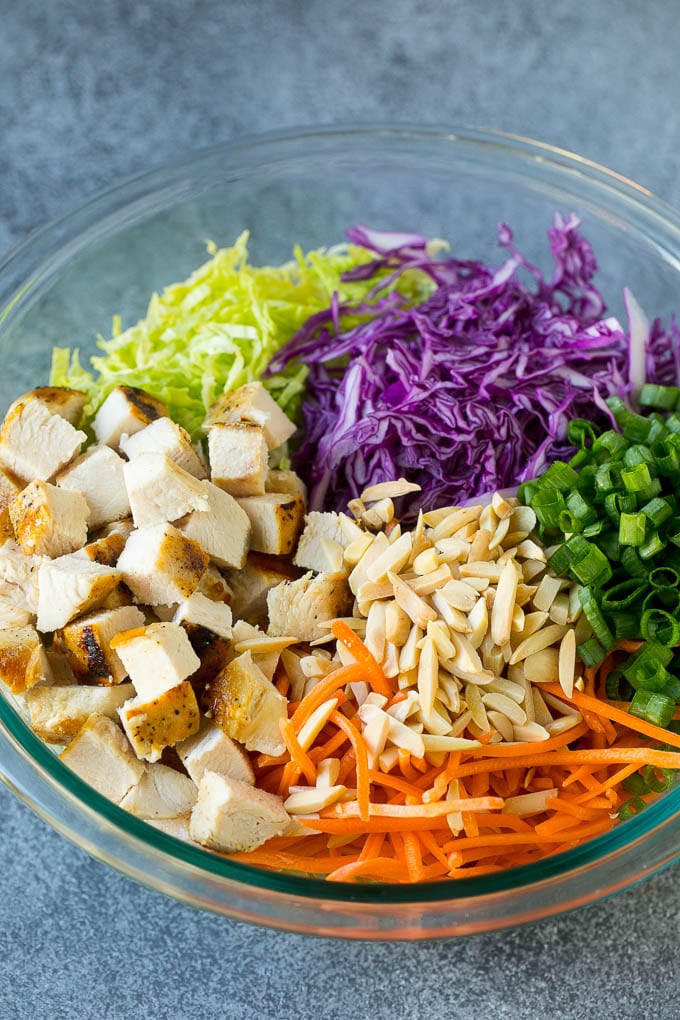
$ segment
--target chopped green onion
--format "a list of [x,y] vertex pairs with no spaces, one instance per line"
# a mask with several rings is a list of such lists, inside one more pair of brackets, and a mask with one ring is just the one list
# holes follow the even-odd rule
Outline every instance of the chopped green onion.
[[631,702],[629,710],[632,715],[662,727],[666,727],[673,717],[676,702],[661,693],[640,689],[636,693]]
[[604,610],[608,612],[615,612],[626,608],[643,596],[647,588],[646,584],[640,580],[635,578],[630,579],[620,582],[606,590],[602,598],[601,605]]
[[621,558],[622,565],[629,575],[640,578],[646,578],[648,574],[648,570],[644,563],[641,561],[637,551],[634,547],[627,547],[622,551]]
[[607,652],[616,645],[616,640],[601,611],[596,597],[591,587],[585,586],[579,590],[579,599],[585,616],[593,631],[594,635]]
[[636,493],[641,491],[645,491],[651,486],[652,478],[648,463],[639,463],[631,467],[622,469],[621,472],[621,479],[626,491]]
[[680,396],[680,391],[677,387],[652,384],[647,383],[642,386],[638,400],[640,406],[655,408],[668,411],[673,410],[677,407]]
[[541,477],[540,481],[541,489],[547,488],[556,490],[560,492],[566,492],[578,485],[579,477],[577,473],[567,463],[560,461],[554,461],[547,469]]
[[680,623],[669,613],[664,610],[656,608],[651,608],[643,611],[640,623],[641,634],[646,641],[652,641],[670,648],[680,643]]
[[644,543],[645,537],[646,521],[643,513],[622,513],[620,518],[618,539],[621,545],[632,546],[640,546]]
[[658,533],[652,533],[638,548],[639,557],[643,560],[649,560],[662,551],[666,544],[660,537]]
[[603,661],[607,653],[600,643],[595,637],[592,637],[577,646],[577,653],[585,666],[590,667],[598,665]]
[[618,810],[618,816],[621,821],[625,821],[641,813],[647,806],[645,801],[640,797],[633,797],[623,803]]
[[559,490],[552,488],[542,488],[534,495],[531,505],[540,524],[547,529],[555,529],[559,528],[560,515],[565,511],[566,507],[563,495]]
[[646,766],[643,773],[643,778],[648,787],[649,791],[657,794],[665,792],[671,787],[675,779],[674,770],[658,768],[653,766]]
[[653,569],[649,574],[648,580],[652,588],[662,589],[676,587],[680,584],[680,573],[675,568],[667,566],[660,566]]
[[622,788],[628,792],[639,796],[644,795],[650,792],[646,781],[642,773],[636,772],[624,779],[621,784]]
[[673,516],[673,509],[668,500],[657,496],[652,499],[641,508],[641,512],[650,522],[655,528],[659,528],[661,524]]
[[567,438],[569,444],[580,449],[586,449],[592,445],[597,436],[597,432],[591,422],[581,419],[573,419],[568,423]]

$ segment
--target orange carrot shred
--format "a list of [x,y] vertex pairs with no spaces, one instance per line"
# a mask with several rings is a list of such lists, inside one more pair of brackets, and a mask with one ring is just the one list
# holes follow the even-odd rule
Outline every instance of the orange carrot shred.
[[331,631],[335,638],[340,641],[355,659],[364,669],[367,680],[373,691],[390,699],[394,693],[381,667],[359,636],[345,623],[341,620],[334,620],[331,626]]

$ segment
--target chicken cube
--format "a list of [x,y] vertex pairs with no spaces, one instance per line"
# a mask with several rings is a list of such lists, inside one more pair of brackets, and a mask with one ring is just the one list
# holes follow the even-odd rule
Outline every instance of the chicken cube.
[[60,759],[101,794],[118,804],[131,787],[140,780],[145,768],[144,763],[137,759],[124,735],[114,721],[105,716],[95,714],[90,716],[71,742],[60,755]]
[[34,614],[27,610],[16,605],[8,599],[0,595],[0,630],[25,626],[34,622]]
[[308,495],[307,491],[307,487],[297,473],[291,470],[283,470],[279,469],[269,471],[265,480],[265,491],[267,492],[288,494],[294,496],[300,496],[306,504]]
[[206,483],[199,481],[164,454],[156,453],[141,453],[124,465],[124,477],[133,517],[136,527],[144,527],[167,521],[176,521],[195,510],[206,511],[209,507],[209,499],[205,489]]
[[273,837],[280,836],[288,827],[290,820],[280,797],[236,780],[207,770],[199,783],[197,801],[191,815],[189,831],[192,839],[209,848],[225,852],[246,852],[254,849]]
[[149,819],[161,819],[177,818],[190,812],[197,800],[197,786],[191,779],[174,769],[160,763],[148,765],[138,783],[134,785],[120,802],[121,807],[140,818]]
[[152,818],[146,819],[147,823],[162,832],[184,842],[194,843],[189,834],[189,829],[190,815],[186,814],[172,818]]
[[176,525],[183,535],[197,543],[218,566],[241,568],[245,562],[250,540],[251,529],[248,517],[233,497],[211,483],[204,482],[205,490],[208,497],[208,509],[191,513]]
[[123,579],[139,602],[148,605],[173,605],[190,596],[196,589],[207,566],[209,557],[200,545],[168,523],[162,523],[139,529],[132,532],[118,561],[117,568],[121,573]]
[[14,540],[14,532],[9,511],[10,502],[17,496],[23,487],[22,483],[16,477],[0,468],[0,544],[8,540]]
[[131,683],[111,687],[75,685],[36,686],[26,693],[25,698],[33,729],[40,738],[49,743],[65,744],[72,740],[92,715],[104,716],[110,719],[116,719],[118,708],[135,693]]
[[293,562],[297,566],[316,571],[334,573],[343,571],[343,551],[347,544],[341,524],[340,514],[332,512],[321,512],[313,511],[305,516],[305,525],[299,540]]
[[284,582],[269,591],[267,598],[269,615],[268,634],[273,635],[295,635],[299,640],[312,641],[328,633],[319,626],[321,622],[351,614],[353,599],[347,581],[346,575],[342,573],[322,573],[316,575],[310,571],[296,581]]
[[215,602],[203,594],[197,591],[178,605],[173,616],[173,623],[178,624],[189,624],[204,628],[230,641],[232,634],[232,612],[229,606],[222,602]]
[[115,566],[125,545],[126,539],[120,532],[112,532],[111,534],[94,540],[86,544],[74,554],[78,556],[106,566]]
[[64,489],[78,491],[84,496],[90,511],[89,528],[93,529],[130,516],[130,505],[125,484],[124,471],[124,461],[113,449],[104,445],[99,445],[90,448],[56,476],[56,484]]
[[248,556],[243,569],[230,571],[226,575],[226,580],[231,590],[231,607],[235,619],[244,619],[253,624],[267,625],[267,594],[269,590],[285,580],[292,580],[300,574],[293,568],[288,560],[252,552]]
[[263,429],[266,441],[270,450],[280,446],[290,438],[296,430],[296,426],[284,413],[260,382],[254,382],[243,386],[236,390],[224,394],[212,408],[205,420],[203,428],[206,432],[215,425],[225,423],[249,422],[259,426]]
[[197,734],[176,745],[176,749],[183,764],[194,783],[198,784],[206,771],[210,771],[239,780],[250,785],[255,785],[254,773],[248,756],[240,745],[214,724],[206,721]]
[[12,407],[21,401],[36,400],[54,414],[58,414],[72,425],[78,427],[87,399],[87,394],[82,391],[66,387],[46,386],[40,386],[19,398]]
[[47,480],[52,477],[78,454],[82,444],[87,438],[84,432],[77,430],[60,414],[51,413],[44,404],[29,395],[29,399],[21,399],[13,404],[8,412],[0,429],[0,463],[24,481]]
[[285,745],[281,735],[280,724],[287,716],[287,702],[254,661],[251,652],[246,651],[228,663],[208,685],[206,692],[206,700],[214,721],[227,735],[245,745],[246,749],[274,755],[283,753]]
[[231,588],[216,566],[209,564],[202,578],[197,591],[204,595],[212,601],[230,604],[232,595]]
[[186,633],[180,625],[167,622],[160,622],[120,632],[111,639],[111,647],[121,660],[134,685],[137,695],[144,700],[150,700],[181,683],[200,667],[200,660],[193,650]]
[[246,514],[251,524],[251,535],[250,544],[253,551],[275,555],[289,555],[295,547],[302,528],[305,510],[305,504],[301,497],[278,493],[266,493],[266,495],[243,497],[237,501]]
[[178,742],[186,739],[198,731],[200,720],[199,709],[191,683],[186,680],[148,701],[139,696],[126,702],[119,710],[119,716],[128,739],[138,757],[153,762],[158,761],[165,747],[173,746]]
[[55,558],[75,551],[83,546],[87,538],[89,507],[84,497],[79,492],[63,490],[42,480],[35,480],[24,489],[9,503],[9,511],[17,542],[22,552],[28,555],[37,554]]
[[173,462],[199,480],[208,479],[208,471],[200,453],[192,446],[190,436],[183,428],[167,417],[157,419],[132,435],[124,435],[120,442],[120,448],[130,460],[142,453],[158,453],[167,455]]
[[119,584],[121,577],[119,570],[92,562],[76,554],[72,554],[43,562],[38,571],[38,586],[37,629],[43,633],[57,630],[63,627],[78,615],[101,604]]
[[73,621],[60,632],[60,641],[68,657],[75,675],[80,679],[101,684],[114,685],[120,684],[128,676],[126,667],[110,642],[119,633],[143,626],[145,622],[144,614],[135,606],[123,606],[118,608],[90,613]]
[[19,609],[23,609],[33,615],[37,614],[38,598],[38,575],[40,566],[46,561],[46,557],[26,555],[12,542],[6,542],[0,549],[0,596],[9,603]]
[[92,428],[99,443],[117,449],[123,434],[130,436],[143,429],[156,419],[169,416],[168,411],[163,403],[145,391],[134,387],[118,386],[109,393],[97,412],[92,423]]
[[21,694],[41,682],[47,683],[51,682],[51,672],[45,649],[39,635],[31,625],[13,627],[0,631],[0,678],[13,694]]
[[208,431],[208,448],[212,482],[234,496],[243,496],[265,494],[265,481],[268,469],[268,449],[263,430],[260,426],[245,422],[215,424]]

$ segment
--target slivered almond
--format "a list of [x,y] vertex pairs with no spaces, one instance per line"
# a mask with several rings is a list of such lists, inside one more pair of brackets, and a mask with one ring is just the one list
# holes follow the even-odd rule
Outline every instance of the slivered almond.
[[471,714],[472,722],[478,726],[483,731],[488,730],[489,726],[485,707],[480,690],[476,685],[468,684],[465,688],[465,702],[467,707]]
[[541,611],[549,611],[555,598],[559,592],[561,587],[561,583],[560,579],[549,574],[545,574],[541,581],[533,598],[533,604],[535,609]]
[[487,715],[490,726],[500,734],[504,741],[508,742],[513,740],[514,736],[514,728],[512,722],[504,715],[500,711],[490,710]]
[[337,668],[337,663],[327,658],[317,655],[308,655],[301,657],[299,661],[301,669],[306,678],[314,678],[319,679],[326,676]]
[[543,612],[534,612],[525,614],[524,621],[524,628],[522,634],[522,640],[525,640],[542,628],[549,618],[547,613]]
[[411,620],[403,609],[394,600],[386,604],[385,613],[385,635],[387,640],[399,647],[403,646],[408,638],[411,627]]
[[541,561],[545,565],[546,557],[544,549],[531,539],[525,539],[517,545],[517,556],[527,560]]
[[546,567],[545,563],[539,560],[535,560],[524,560],[521,565],[522,569],[523,579],[526,584],[536,578],[545,571]]
[[461,564],[460,569],[461,578],[465,579],[470,578],[482,578],[492,582],[498,582],[504,568],[503,565],[499,565],[494,561],[476,561]]
[[386,607],[384,602],[376,601],[371,604],[367,619],[366,632],[364,643],[373,656],[378,662],[382,661],[385,648],[386,625],[385,627]]
[[423,734],[422,738],[426,751],[446,751],[451,752],[468,750],[481,746],[479,741],[467,739],[449,735],[437,735]]
[[478,597],[477,591],[469,584],[461,580],[452,579],[445,584],[440,590],[441,596],[454,608],[466,613],[470,612],[476,604]]
[[407,719],[417,711],[420,706],[419,697],[415,690],[409,690],[406,697],[401,701],[391,706],[385,710],[388,715],[400,722],[405,723]]
[[400,478],[394,481],[379,483],[369,486],[362,492],[360,497],[364,504],[376,502],[386,499],[393,499],[411,493],[421,491],[421,486],[415,483],[409,482],[401,476]]
[[565,702],[546,691],[541,691],[542,696],[546,705],[561,714],[565,714],[577,716],[580,721],[581,715],[578,709],[574,706]]
[[[452,834],[456,835],[462,831],[464,826],[463,822],[462,813],[458,812],[454,812],[446,816],[447,823]],[[459,799],[460,793],[460,785],[458,781],[454,779],[449,783],[446,795],[446,800],[455,800]]]
[[466,708],[453,723],[449,736],[454,737],[458,736],[464,732],[472,718],[471,712]]
[[424,732],[431,735],[448,735],[451,729],[451,720],[446,709],[438,698],[435,702],[432,710],[428,712],[422,706],[418,716],[422,720]]
[[398,747],[408,751],[417,757],[422,757],[425,751],[425,747],[422,735],[418,733],[411,727],[394,719],[390,718],[390,725],[388,739]]
[[515,506],[499,493],[497,492],[493,495],[491,504],[495,514],[501,521],[511,517]]
[[577,621],[582,614],[582,607],[579,596],[580,585],[574,584],[569,590],[568,599],[569,597],[569,610],[568,623],[573,623]]
[[468,561],[488,561],[496,558],[489,551],[490,542],[493,536],[492,532],[482,527],[473,537],[469,548],[468,557]]
[[389,547],[389,541],[382,531],[373,537],[373,540],[361,557],[350,574],[348,581],[352,592],[356,595],[360,587],[368,581],[366,571],[371,564]]
[[483,669],[482,661],[477,651],[466,637],[455,632],[451,632],[451,641],[456,650],[456,654],[455,658],[452,662],[452,667],[450,671],[455,673],[457,668],[464,670],[469,673],[481,673]]
[[559,681],[559,650],[555,647],[547,647],[531,654],[524,659],[524,668],[527,679],[533,683],[554,682]]
[[471,628],[468,638],[473,648],[477,650],[480,646],[488,630],[489,614],[485,598],[478,598],[473,608],[469,613],[468,622]]
[[435,544],[440,560],[448,563],[467,560],[469,551],[469,543],[461,539],[455,538],[447,538],[437,541]]
[[331,787],[336,784],[340,771],[340,759],[331,757],[320,761],[317,766],[317,775],[316,784],[317,788],[324,787]]
[[516,604],[521,607],[527,605],[531,600],[536,590],[536,586],[527,585],[520,582],[517,587],[516,600]]
[[386,642],[381,665],[384,673],[387,678],[393,678],[397,676],[399,672],[399,648],[390,642]]
[[402,535],[401,524],[395,520],[393,520],[385,526],[384,532],[387,536],[390,544],[394,544]]
[[439,687],[439,697],[445,704],[451,714],[457,716],[460,711],[461,705],[461,700],[460,691],[455,679],[451,676],[440,670],[438,679]]
[[553,720],[552,722],[547,724],[546,728],[551,736],[560,734],[575,726],[581,721],[580,717],[573,715],[565,715]]
[[470,627],[469,620],[465,613],[452,607],[443,596],[441,590],[432,593],[431,600],[434,607],[447,625],[452,629],[460,633],[465,634],[469,633]]
[[441,539],[450,537],[461,530],[469,524],[474,523],[476,531],[478,521],[483,508],[480,506],[473,506],[465,508],[457,508],[448,514],[433,527],[431,536],[431,541],[435,544]]
[[349,544],[364,536],[365,532],[361,529],[359,525],[346,514],[340,512],[339,517],[340,527],[344,537]]
[[511,534],[524,532],[523,537],[526,538],[534,529],[536,525],[536,517],[535,513],[530,507],[524,506],[516,506],[510,516],[511,528]]
[[353,539],[350,543],[344,550],[343,558],[345,563],[349,566],[356,566],[373,543],[375,537],[367,532],[360,531],[359,537]]
[[516,815],[522,817],[540,813],[546,810],[548,800],[554,798],[558,795],[558,791],[555,787],[549,789],[507,798],[503,809],[503,813]]
[[518,726],[514,725],[514,740],[522,742],[538,742],[549,739],[550,734],[546,728],[533,721],[528,720],[525,724]]
[[482,694],[482,700],[487,711],[494,710],[499,712],[510,720],[513,724],[522,725],[526,722],[526,714],[522,708],[510,698],[503,694],[492,692]]
[[498,646],[503,645],[510,640],[513,613],[515,604],[517,589],[519,582],[517,568],[513,561],[509,561],[504,567],[501,575],[498,584],[491,617],[491,633],[494,641]]
[[493,552],[502,545],[509,530],[509,521],[507,518],[499,522],[493,534],[488,546],[489,551]]
[[412,670],[416,669],[419,657],[419,644],[423,636],[424,627],[423,630],[416,625],[412,625],[411,630],[407,639],[401,650],[399,661],[400,673],[408,673]]
[[388,774],[396,765],[399,759],[399,752],[396,746],[388,746],[382,753],[379,758],[379,768],[383,773]]
[[263,634],[261,636],[245,638],[234,643],[234,650],[239,654],[249,650],[257,654],[261,654],[281,652],[284,649],[299,643],[299,638],[282,636],[278,637],[270,636]]
[[534,705],[534,711],[535,721],[546,728],[554,720],[544,700],[544,694],[536,687],[532,687],[532,694]]
[[550,608],[549,615],[551,620],[555,623],[562,625],[566,625],[569,619],[569,597],[567,593],[563,591],[557,594]]
[[367,567],[365,571],[368,580],[376,583],[384,580],[390,571],[398,574],[408,562],[411,554],[412,544],[411,534],[406,532],[392,544]]
[[437,570],[440,564],[438,556],[436,551],[433,547],[429,547],[418,554],[413,561],[413,571],[418,575],[425,575],[433,571]]
[[526,695],[524,684],[518,684],[505,677],[499,676],[494,678],[493,682],[485,689],[490,692],[494,692],[503,694],[518,704],[522,704]]
[[429,621],[437,618],[437,612],[430,606],[405,582],[390,570],[387,576],[393,587],[394,597],[397,602],[415,624],[425,630]]
[[548,647],[560,640],[564,635],[566,631],[565,627],[555,624],[551,624],[534,633],[529,637],[521,642],[515,650],[510,662],[514,664],[543,649]]
[[523,635],[524,629],[525,614],[521,606],[515,605],[512,616],[511,631],[511,635],[513,639],[518,635]]
[[379,716],[377,712],[363,728],[363,737],[366,743],[367,747],[369,763],[369,768],[375,768],[384,749],[389,734],[390,724],[390,718],[386,713],[382,712]]
[[486,530],[492,535],[496,528],[499,522],[499,518],[496,515],[492,503],[488,503],[483,508],[479,516],[479,526],[480,530]]
[[438,671],[439,667],[437,649],[432,637],[426,636],[422,641],[418,666],[418,691],[422,708],[428,714],[433,713],[435,697],[438,689]]
[[284,803],[284,808],[291,814],[305,814],[315,813],[339,801],[347,789],[344,785],[336,785],[327,787],[314,787],[304,790],[300,789],[289,796]]
[[416,594],[423,596],[431,594],[445,585],[452,577],[451,570],[447,564],[441,564],[437,569],[421,576],[412,578],[407,581],[409,585]]
[[328,721],[330,716],[337,706],[338,702],[338,698],[333,698],[326,701],[313,712],[301,728],[298,734],[298,742],[305,751],[309,749],[316,738]]

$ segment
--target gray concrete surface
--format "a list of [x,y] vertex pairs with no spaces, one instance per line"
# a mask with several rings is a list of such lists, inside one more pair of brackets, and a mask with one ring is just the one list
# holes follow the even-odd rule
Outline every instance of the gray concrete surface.
[[[5,0],[0,6],[0,252],[35,227],[123,177],[219,140],[282,126],[376,120],[478,124],[531,135],[607,164],[680,207],[680,71],[677,6],[667,0],[515,0],[389,0],[279,0],[228,2],[224,0]],[[408,945],[341,944],[264,931],[196,912],[134,885],[65,842],[4,789],[0,789],[0,1019],[5,1020],[220,1018],[283,1020],[353,1018],[438,1020],[442,1018],[671,1018],[680,1016],[676,977],[680,911],[677,866],[614,899],[532,927],[459,941]]]

